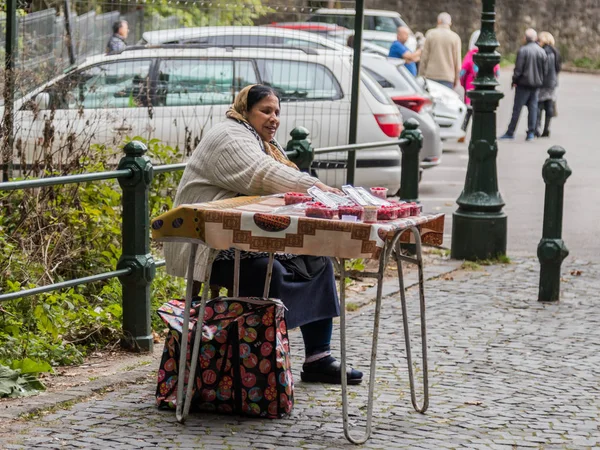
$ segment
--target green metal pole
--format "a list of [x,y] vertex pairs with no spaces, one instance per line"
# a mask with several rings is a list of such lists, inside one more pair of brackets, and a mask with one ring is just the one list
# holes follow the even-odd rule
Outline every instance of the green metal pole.
[[122,286],[123,330],[126,339],[125,346],[132,350],[145,351],[152,351],[153,343],[151,324],[151,283],[155,275],[155,263],[150,251],[149,214],[149,187],[153,178],[153,168],[150,160],[145,154],[147,150],[145,145],[136,141],[132,141],[124,147],[125,156],[120,160],[118,170],[130,169],[134,175],[130,178],[120,178],[119,182],[123,191],[122,232],[122,242],[123,250],[122,255],[117,265],[117,270],[131,268],[131,274],[120,278]]
[[538,247],[537,253],[540,264],[540,279],[538,300],[545,302],[558,301],[560,296],[560,271],[562,262],[569,253],[562,239],[563,200],[564,196],[564,184],[572,172],[563,156],[566,152],[563,147],[555,146],[547,150],[550,156],[545,162],[542,170],[542,174],[546,185],[543,230],[543,235]]
[[401,168],[401,177],[400,200],[411,202],[418,202],[420,160],[419,155],[422,145],[423,139],[421,131],[418,129],[419,123],[415,118],[410,118],[404,124],[404,128],[400,137],[408,140],[407,144],[400,147],[402,153]]
[[503,94],[495,89],[499,84],[494,75],[494,68],[500,61],[500,55],[495,49],[499,46],[494,29],[495,21],[495,0],[483,0],[483,7],[480,36],[476,44],[480,51],[474,57],[479,70],[474,83],[475,89],[467,93],[473,104],[473,121],[472,132],[469,148],[469,159],[464,189],[457,200],[459,207],[453,216],[451,255],[456,259],[479,260],[497,257],[506,253],[507,237],[507,216],[502,210],[504,202],[498,189],[498,184],[496,160],[498,150],[496,136],[496,110]]
[[76,64],[76,58],[73,32],[73,28],[71,22],[71,15],[70,0],[64,0],[65,27],[66,34],[67,38],[67,46],[70,66]]
[[308,140],[309,132],[305,127],[295,127],[290,133],[292,139],[288,141],[286,148],[286,152],[291,161],[295,163],[301,171],[310,173],[311,165],[314,158],[314,153],[310,141]]
[[14,102],[15,80],[15,61],[17,54],[17,0],[6,0],[6,26],[5,49],[5,59],[4,63],[5,75],[4,90],[3,94],[4,98],[4,106],[3,123],[0,131],[2,134],[2,181],[7,182],[13,175],[14,131]]
[[[362,36],[364,17],[364,0],[356,0],[355,7],[355,17],[353,47],[354,52],[353,57],[352,82],[351,91],[350,122],[349,127],[349,144],[355,144],[357,139],[359,96],[361,65]],[[352,150],[348,152],[347,179],[346,179],[347,184],[354,184],[356,167],[356,151]]]

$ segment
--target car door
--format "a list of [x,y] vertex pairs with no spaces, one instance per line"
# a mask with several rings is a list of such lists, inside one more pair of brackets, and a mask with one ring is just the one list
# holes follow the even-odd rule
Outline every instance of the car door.
[[[20,136],[25,148],[27,163],[32,163],[51,156],[56,163],[65,163],[87,153],[91,144],[101,144],[113,148],[116,154],[114,162],[118,160],[120,152],[117,148],[122,144],[125,137],[141,134],[151,112],[149,106],[149,75],[152,59],[137,60],[114,61],[83,68],[51,84],[29,102],[25,103],[20,114],[23,130]],[[43,96],[43,101],[37,96]]]
[[226,112],[240,89],[249,84],[255,84],[259,82],[252,60],[235,60],[228,58],[220,58],[206,59],[174,58],[172,59],[162,59],[158,69],[156,94],[154,100],[154,114],[151,135],[156,138],[189,156],[206,132],[214,125],[224,120]]

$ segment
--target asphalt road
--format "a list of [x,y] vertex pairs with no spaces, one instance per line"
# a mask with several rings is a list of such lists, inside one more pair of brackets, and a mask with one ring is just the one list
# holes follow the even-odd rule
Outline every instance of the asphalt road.
[[[582,74],[562,73],[559,78],[558,113],[551,126],[551,137],[537,139],[533,142],[525,142],[527,115],[524,109],[513,141],[499,141],[499,152],[497,162],[500,191],[506,203],[504,210],[508,217],[508,256],[535,255],[542,231],[545,186],[541,174],[542,165],[548,156],[547,149],[554,145],[563,146],[567,152],[565,156],[573,173],[566,183],[563,226],[563,238],[570,251],[570,258],[592,261],[600,261],[600,246],[598,234],[600,230],[600,197],[597,185],[600,179],[600,76]],[[441,166],[424,172],[419,196],[427,209],[447,213],[445,245],[451,247],[452,213],[458,208],[455,202],[463,187],[468,159],[468,145],[449,141],[446,145]],[[497,126],[498,137],[504,133],[511,116],[514,94],[510,87],[512,70],[503,69],[501,73],[501,89],[505,96],[498,109]]]

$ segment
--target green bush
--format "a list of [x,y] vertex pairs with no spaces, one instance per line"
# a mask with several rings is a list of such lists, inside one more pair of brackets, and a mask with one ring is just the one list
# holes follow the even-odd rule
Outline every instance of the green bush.
[[[0,292],[7,293],[114,270],[121,254],[121,190],[116,179],[88,183],[6,192],[0,192],[0,200],[3,212],[0,216]],[[0,365],[15,368],[28,358],[41,364],[45,362],[52,366],[80,363],[86,354],[97,349],[116,346],[122,337],[121,285],[117,279],[104,281],[0,303]],[[170,209],[181,175],[181,171],[155,175],[150,198],[151,218]],[[153,283],[153,305],[155,309],[167,299],[184,295],[183,281],[166,276],[160,268]],[[85,173],[112,170],[105,162],[114,151],[101,146],[92,146],[90,156],[82,159],[76,172]],[[180,152],[153,139],[147,143],[153,164],[168,164],[182,161]],[[156,330],[164,328],[154,313],[153,325]],[[61,173],[47,170],[44,176],[54,176]],[[159,246],[153,245],[153,251],[159,260]]]

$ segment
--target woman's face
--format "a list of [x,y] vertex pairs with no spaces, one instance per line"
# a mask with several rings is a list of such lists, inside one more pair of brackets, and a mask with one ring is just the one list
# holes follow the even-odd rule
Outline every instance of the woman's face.
[[279,116],[280,114],[279,101],[277,97],[273,95],[269,95],[258,102],[248,112],[247,120],[257,132],[262,139],[268,142],[273,139],[279,126]]

